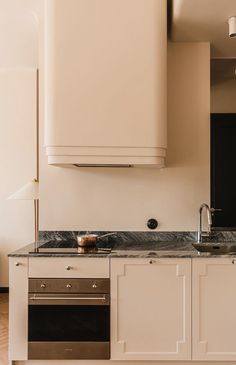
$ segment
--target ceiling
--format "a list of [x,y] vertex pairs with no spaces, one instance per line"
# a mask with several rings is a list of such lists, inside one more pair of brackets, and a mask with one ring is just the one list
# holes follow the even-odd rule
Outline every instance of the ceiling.
[[171,13],[172,13],[170,37],[172,41],[181,42],[211,42],[211,58],[236,58],[236,38],[229,38],[228,33],[228,18],[232,16],[236,16],[236,0],[171,0]]

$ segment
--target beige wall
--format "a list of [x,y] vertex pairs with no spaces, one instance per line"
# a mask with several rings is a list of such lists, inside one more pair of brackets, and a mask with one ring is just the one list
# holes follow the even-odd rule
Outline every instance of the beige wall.
[[[197,207],[204,201],[209,201],[209,44],[171,44],[169,51],[168,111],[169,115],[168,130],[168,168],[161,170],[136,168],[127,170],[115,169],[97,169],[77,170],[48,166],[42,142],[43,128],[43,120],[41,120],[40,173],[40,228],[51,230],[103,229],[112,230],[145,230],[148,217],[156,217],[160,222],[159,230],[195,230],[197,223]],[[0,208],[1,217],[0,224],[0,286],[6,286],[8,278],[7,261],[7,253],[33,240],[32,203],[24,201],[7,201],[6,197],[33,177],[35,173],[34,139],[35,135],[35,70],[38,61],[37,52],[37,20],[34,13],[42,13],[42,0],[0,0],[1,9],[5,9],[5,15],[11,14],[11,9],[24,15],[26,29],[21,33],[22,22],[18,22],[10,16],[6,22],[1,22],[0,53],[4,56],[0,62],[1,87],[0,120],[1,155]],[[19,39],[10,30],[16,27],[21,44],[7,41]]]
[[7,200],[7,197],[31,180],[35,174],[35,143],[34,139],[35,131],[35,77],[36,75],[35,70],[4,70],[0,69],[0,169],[0,263],[0,286],[7,286],[8,278],[8,263],[7,254],[12,251],[32,241],[34,237],[33,223],[33,201]]
[[32,179],[35,175],[35,117],[36,113],[35,94],[36,68],[38,64],[38,23],[35,14],[39,12],[38,0],[0,0],[0,74],[0,287],[8,286],[8,253],[32,241],[34,237],[33,222],[33,202],[7,200],[8,196]]
[[148,218],[155,217],[159,222],[159,229],[163,231],[174,230],[196,230],[197,224],[197,210],[201,203],[209,201],[209,124],[210,102],[210,54],[209,43],[177,43],[169,45],[168,78],[168,153],[167,169],[159,170],[148,168],[120,169],[108,169],[94,168],[81,170],[48,166],[44,149],[41,145],[40,188],[40,229],[45,230],[77,230],[81,229],[96,230],[146,230],[146,222]]
[[38,21],[37,16],[40,12],[42,8],[39,0],[0,0],[0,48],[1,54],[0,63],[0,67],[11,68],[17,67],[30,68],[38,64]]
[[211,112],[214,113],[236,113],[236,79],[216,83],[211,86]]

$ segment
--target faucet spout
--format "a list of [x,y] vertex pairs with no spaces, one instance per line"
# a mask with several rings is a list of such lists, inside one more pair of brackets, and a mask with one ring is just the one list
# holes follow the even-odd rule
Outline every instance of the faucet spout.
[[[205,203],[202,203],[199,209],[199,224],[197,237],[197,241],[198,243],[202,242],[202,238],[205,237],[206,237],[210,238],[211,234],[212,219],[211,214],[211,210],[209,206]],[[208,227],[207,232],[203,232],[202,227],[202,213],[205,208],[207,215]]]

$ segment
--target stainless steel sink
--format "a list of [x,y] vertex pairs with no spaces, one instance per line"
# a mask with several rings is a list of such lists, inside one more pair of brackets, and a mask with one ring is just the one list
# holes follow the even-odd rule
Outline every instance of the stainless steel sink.
[[202,243],[192,243],[193,246],[197,251],[202,252],[214,254],[229,254],[227,255],[233,254],[231,255],[236,254],[236,242],[206,242]]

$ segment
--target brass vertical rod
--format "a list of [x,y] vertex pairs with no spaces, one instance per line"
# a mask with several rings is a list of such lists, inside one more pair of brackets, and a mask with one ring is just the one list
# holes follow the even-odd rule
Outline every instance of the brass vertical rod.
[[37,237],[37,213],[36,200],[34,200],[34,237],[36,243]]
[[39,200],[37,200],[36,203],[36,215],[37,229],[37,242],[39,238]]
[[36,252],[37,250],[38,234],[38,201],[36,198],[34,201],[34,231],[35,247]]
[[37,69],[36,76],[36,180],[39,181],[39,69]]
[[[36,74],[36,181],[39,181],[39,69],[37,69]],[[36,253],[38,250],[38,242],[39,222],[39,200],[34,200],[34,224],[35,248]]]

